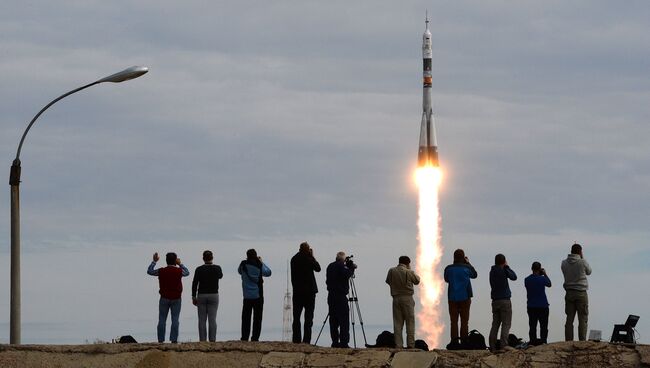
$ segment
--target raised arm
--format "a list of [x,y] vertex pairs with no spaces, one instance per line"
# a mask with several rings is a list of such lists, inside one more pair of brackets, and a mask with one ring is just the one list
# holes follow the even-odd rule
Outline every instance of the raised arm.
[[159,269],[155,269],[156,262],[154,261],[152,261],[147,270],[147,274],[148,274],[152,276],[158,276],[159,272]]

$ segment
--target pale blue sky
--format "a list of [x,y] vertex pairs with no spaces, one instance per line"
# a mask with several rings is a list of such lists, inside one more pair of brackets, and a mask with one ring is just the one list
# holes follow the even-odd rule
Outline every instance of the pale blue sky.
[[[248,247],[256,247],[275,273],[268,282],[262,339],[280,339],[282,296],[286,283],[286,263],[302,240],[310,240],[322,265],[328,263],[339,249],[353,253],[359,264],[357,284],[369,338],[390,327],[390,297],[382,279],[401,254],[415,255],[416,194],[411,175],[415,165],[421,105],[421,38],[425,8],[429,8],[434,45],[434,106],[445,178],[441,195],[445,263],[450,262],[453,249],[463,247],[478,270],[470,326],[487,334],[491,316],[487,274],[495,253],[504,252],[522,280],[513,284],[514,334],[527,335],[523,281],[533,260],[540,260],[552,277],[550,338],[563,337],[563,295],[559,265],[574,241],[581,242],[592,265],[590,326],[609,337],[613,323],[622,323],[629,313],[642,314],[638,327],[645,342],[650,298],[644,287],[649,280],[650,138],[650,81],[650,7],[647,2],[563,1],[419,1],[406,4],[392,1],[229,1],[55,2],[6,1],[0,4],[0,157],[4,157],[7,178],[18,140],[28,121],[45,104],[63,92],[132,65],[149,65],[150,74],[121,85],[100,85],[62,101],[42,116],[28,137],[22,154],[23,342],[72,343],[130,333],[143,342],[155,340],[157,282],[144,273],[153,252],[177,251],[192,272],[203,249],[212,249],[225,272],[219,315],[219,339],[237,338],[242,294],[235,268]],[[9,248],[9,185],[0,203],[0,296],[0,343],[8,342]],[[187,296],[182,310],[181,339],[196,340],[195,312]],[[324,292],[316,309],[316,328],[325,316]],[[324,275],[318,275],[319,286],[324,290]]]

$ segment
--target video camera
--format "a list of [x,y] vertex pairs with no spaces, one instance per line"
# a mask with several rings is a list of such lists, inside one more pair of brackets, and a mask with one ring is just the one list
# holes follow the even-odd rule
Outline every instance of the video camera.
[[352,257],[353,259],[354,255],[350,255],[345,258],[345,265],[350,269],[356,269],[357,267],[358,266],[354,263]]

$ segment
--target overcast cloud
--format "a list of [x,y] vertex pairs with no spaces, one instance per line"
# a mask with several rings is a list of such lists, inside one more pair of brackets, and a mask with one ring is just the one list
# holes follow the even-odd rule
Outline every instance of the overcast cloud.
[[[647,2],[566,1],[431,1],[404,2],[376,1],[138,1],[73,1],[59,2],[5,1],[0,4],[0,152],[7,174],[25,125],[42,106],[60,94],[131,65],[150,66],[147,76],[121,84],[101,84],[61,101],[41,117],[28,136],[22,155],[23,342],[74,343],[132,333],[139,341],[155,341],[157,281],[144,273],[153,252],[177,251],[191,271],[200,264],[201,250],[212,249],[225,271],[219,315],[219,339],[238,339],[241,293],[236,267],[248,248],[255,247],[275,272],[266,285],[266,301],[262,339],[275,340],[281,337],[282,296],[286,287],[286,262],[304,239],[311,242],[322,265],[329,263],[339,249],[353,253],[359,264],[357,287],[370,339],[391,326],[389,293],[382,279],[400,254],[416,255],[416,193],[413,183],[421,105],[421,38],[425,8],[429,9],[434,45],[434,108],[445,177],[441,197],[445,265],[454,249],[463,247],[478,270],[470,326],[488,334],[490,318],[488,271],[495,253],[504,252],[521,279],[513,284],[514,334],[527,336],[524,279],[533,260],[540,260],[552,278],[550,339],[563,338],[563,291],[559,265],[574,240],[582,243],[592,267],[590,328],[603,330],[604,337],[630,313],[640,314],[641,341],[647,342],[650,299],[644,285],[649,282],[650,138],[650,7]],[[9,297],[9,185],[0,203],[0,296],[0,343],[8,343]],[[181,340],[197,340],[195,311],[190,303],[188,278],[182,314]],[[315,327],[326,317],[324,275],[318,275],[320,290]],[[448,325],[445,302],[442,321]]]

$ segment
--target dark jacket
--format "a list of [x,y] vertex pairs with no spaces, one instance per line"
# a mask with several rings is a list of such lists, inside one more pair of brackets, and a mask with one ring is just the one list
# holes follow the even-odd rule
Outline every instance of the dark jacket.
[[548,308],[549,305],[545,291],[546,287],[552,287],[551,280],[545,275],[540,275],[532,274],[525,278],[525,285],[527,292],[527,307],[536,308]]
[[349,268],[342,262],[335,261],[328,265],[326,272],[326,280],[327,288],[328,292],[338,295],[347,295],[349,291],[349,281],[350,277],[354,274],[354,270]]
[[470,280],[477,278],[477,272],[471,264],[465,263],[454,263],[446,267],[444,271],[444,279],[448,284],[448,300],[454,302],[463,301],[473,297],[472,287]]
[[212,264],[205,264],[196,268],[192,284],[192,297],[195,298],[197,294],[211,294],[218,293],[219,287],[219,281],[223,276],[222,270],[220,266]]
[[511,291],[509,287],[508,279],[513,280],[513,281],[517,279],[515,272],[507,265],[503,267],[497,265],[493,265],[490,272],[491,297],[493,301],[494,300],[511,299]]
[[314,272],[321,272],[321,267],[314,257],[308,251],[300,251],[295,255],[293,256],[290,263],[291,267],[291,279],[294,295],[312,295],[317,294],[318,290]]

